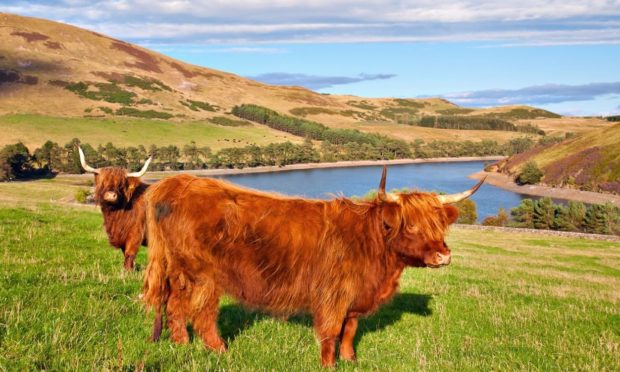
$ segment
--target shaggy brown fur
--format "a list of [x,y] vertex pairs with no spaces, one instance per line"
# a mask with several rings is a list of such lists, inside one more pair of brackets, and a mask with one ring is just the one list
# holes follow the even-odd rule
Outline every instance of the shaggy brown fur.
[[147,191],[147,219],[149,242],[148,262],[144,286],[144,300],[160,314],[164,304],[172,340],[181,343],[189,342],[185,322],[189,320],[208,348],[219,352],[227,350],[216,326],[220,296],[226,292],[250,309],[259,309],[278,315],[306,312],[313,316],[314,327],[321,344],[321,361],[324,366],[333,366],[336,361],[336,343],[340,339],[340,359],[355,360],[353,341],[359,317],[371,314],[396,293],[401,273],[406,266],[435,267],[449,263],[450,251],[443,241],[446,230],[457,218],[456,208],[442,205],[433,193],[402,193],[392,201],[357,202],[343,198],[328,201],[293,198],[243,189],[218,180],[196,178],[185,174],[164,179]]
[[[124,257],[124,267],[128,270],[133,269],[135,257],[141,245],[146,245],[146,216],[144,195],[149,185],[142,183],[139,178],[128,177],[126,171],[120,168],[112,167],[99,168],[99,174],[95,174],[95,201],[100,205],[104,220],[104,225],[111,245],[122,250]],[[117,196],[117,200],[113,202],[106,201],[103,196],[107,192],[114,192]]]

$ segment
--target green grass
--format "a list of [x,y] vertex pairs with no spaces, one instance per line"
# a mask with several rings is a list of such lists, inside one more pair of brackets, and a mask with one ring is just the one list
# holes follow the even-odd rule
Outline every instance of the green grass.
[[245,126],[250,126],[252,125],[249,121],[232,119],[222,116],[217,116],[212,118],[211,119],[210,117],[209,122],[219,125],[224,126],[234,127]]
[[172,145],[182,146],[194,140],[198,146],[208,146],[215,150],[227,147],[243,146],[253,143],[260,145],[283,142],[289,140],[295,143],[300,143],[303,139],[259,125],[254,125],[239,127],[227,127],[206,122],[177,122],[126,117],[116,118],[64,118],[34,115],[6,115],[0,117],[0,127],[2,131],[0,138],[0,146],[21,141],[32,150],[42,145],[47,140],[53,140],[63,145],[77,136],[81,141],[95,146],[109,142],[119,146],[156,145]]
[[[361,321],[356,343],[358,364],[338,363],[338,369],[347,370],[616,370],[620,369],[620,291],[620,245],[615,243],[518,234],[454,229],[447,240],[453,251],[452,265],[442,269],[407,269],[401,281],[401,294],[372,317]],[[197,338],[184,347],[171,344],[166,330],[160,343],[148,343],[152,319],[151,315],[146,315],[138,298],[146,256],[144,248],[137,258],[139,272],[127,273],[121,269],[121,253],[108,247],[100,214],[90,208],[75,209],[42,205],[28,209],[0,207],[0,370],[164,369],[169,370],[319,370],[319,350],[308,317],[296,317],[287,322],[246,311],[227,298],[221,305],[220,330],[229,345],[229,352],[220,356],[206,351]]]
[[169,113],[153,110],[139,110],[135,108],[127,107],[123,107],[116,110],[116,115],[137,117],[151,119],[169,119],[175,116]]

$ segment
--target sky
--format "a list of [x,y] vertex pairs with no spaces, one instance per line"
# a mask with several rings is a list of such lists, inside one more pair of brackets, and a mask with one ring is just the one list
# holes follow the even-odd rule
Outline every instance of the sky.
[[405,0],[166,0],[107,1],[89,0],[24,1],[2,0],[0,4],[0,12],[39,17],[72,24],[150,48],[186,62],[229,72],[272,84],[304,86],[322,93],[350,94],[368,97],[442,97],[465,107],[483,107],[514,104],[529,104],[566,115],[620,115],[620,0],[561,1],[507,0],[452,1],[438,0],[409,1]]

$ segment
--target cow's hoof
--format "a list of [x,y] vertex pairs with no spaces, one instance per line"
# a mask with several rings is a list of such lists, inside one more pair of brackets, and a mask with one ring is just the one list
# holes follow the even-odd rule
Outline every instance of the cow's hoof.
[[357,362],[355,353],[346,353],[341,352],[339,357],[342,360],[350,362]]
[[125,270],[129,271],[133,271],[134,270],[134,266],[135,256],[131,255],[127,256],[125,256],[124,262],[124,266]]
[[227,352],[227,348],[226,344],[222,341],[213,345],[206,345],[207,348],[212,351],[219,354]]

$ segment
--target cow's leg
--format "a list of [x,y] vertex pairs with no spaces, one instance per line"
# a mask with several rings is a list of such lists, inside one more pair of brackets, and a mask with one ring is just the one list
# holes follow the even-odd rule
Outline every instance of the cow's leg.
[[342,327],[340,338],[340,351],[339,353],[340,359],[351,361],[355,361],[356,359],[353,343],[357,328],[358,324],[358,317],[347,317],[344,321]]
[[170,336],[172,341],[179,344],[184,344],[189,342],[189,335],[187,331],[186,316],[190,298],[190,288],[182,274],[177,278],[170,280],[170,291],[166,307],[166,311],[167,325],[170,331]]
[[151,339],[151,341],[155,342],[159,341],[161,335],[162,329],[162,312],[160,307],[156,311]]
[[205,284],[196,285],[192,291],[191,296],[191,319],[194,329],[201,338],[207,348],[219,353],[227,351],[225,342],[220,336],[217,327],[217,320],[219,308],[219,301],[220,293],[215,289],[212,280]]
[[127,270],[133,270],[134,267],[135,257],[136,256],[142,241],[142,237],[131,237],[126,243],[123,250],[124,258],[124,268]]
[[345,312],[322,310],[320,310],[314,314],[314,327],[321,345],[321,362],[324,367],[334,367],[336,363],[336,344],[341,331]]

